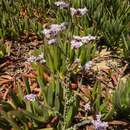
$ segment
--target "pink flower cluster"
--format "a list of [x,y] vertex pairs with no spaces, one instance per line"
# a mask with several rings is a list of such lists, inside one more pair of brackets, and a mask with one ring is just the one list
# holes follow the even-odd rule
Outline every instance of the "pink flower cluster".
[[44,54],[42,52],[41,54],[37,56],[33,56],[33,55],[28,58],[27,57],[27,62],[31,63],[36,62],[42,63],[41,64],[46,62],[46,60],[44,58]]
[[[74,9],[76,8],[70,8],[71,15],[74,16],[74,15],[78,16],[82,16],[86,14],[88,10],[85,6],[84,8],[80,8]],[[55,5],[61,9],[66,8],[70,7],[69,6],[69,3],[67,3],[63,1],[58,1],[54,3]]]
[[96,130],[106,130],[106,129],[108,126],[108,122],[102,122],[101,119],[101,115],[99,114],[100,115],[96,115],[96,120],[92,120],[92,124],[94,125]]
[[25,99],[29,101],[35,101],[36,99],[36,95],[34,94],[26,94],[28,95],[24,96],[24,100]]
[[48,40],[48,44],[51,45],[51,44],[55,44],[57,41],[55,37],[60,33],[58,32],[61,32],[66,29],[66,28],[65,24],[66,25],[65,21],[64,23],[58,24],[54,24],[50,25],[49,29],[44,29],[42,32]]
[[95,36],[87,35],[89,36],[84,36],[82,37],[78,36],[74,36],[72,41],[71,42],[71,47],[74,48],[79,48],[84,44],[96,39],[96,37]]
[[45,29],[41,32],[45,35],[46,38],[50,38],[52,36],[56,36],[59,32],[63,31],[66,27],[65,26],[66,23],[62,23],[60,24],[54,24],[50,25],[50,28],[49,29]]

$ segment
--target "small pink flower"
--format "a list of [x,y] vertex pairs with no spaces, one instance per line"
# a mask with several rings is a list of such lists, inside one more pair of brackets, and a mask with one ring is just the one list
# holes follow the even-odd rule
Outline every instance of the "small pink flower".
[[36,95],[34,94],[29,94],[25,96],[24,95],[24,99],[28,100],[29,101],[35,101],[36,97]]

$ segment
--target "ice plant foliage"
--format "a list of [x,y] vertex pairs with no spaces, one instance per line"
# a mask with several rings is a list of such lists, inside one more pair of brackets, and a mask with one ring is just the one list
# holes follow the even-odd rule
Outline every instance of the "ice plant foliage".
[[73,40],[71,42],[71,47],[74,48],[79,48],[84,44],[96,39],[96,37],[94,36],[89,35],[87,36],[82,36],[84,37],[77,36],[73,36]]
[[74,8],[70,8],[71,14],[72,16],[76,15],[77,16],[83,16],[87,13],[88,9],[86,7],[84,8],[80,8],[76,9]]
[[64,1],[58,1],[54,3],[55,5],[61,9],[66,8],[70,7],[69,6],[69,3],[65,3]]
[[[51,128],[47,128],[47,129],[64,130],[76,130],[85,127],[90,122],[94,125],[96,130],[104,130],[108,128],[108,123],[101,120],[101,114],[97,115],[91,122],[90,118],[84,120],[80,120],[81,116],[77,116],[81,106],[79,99],[81,94],[78,88],[85,83],[86,85],[86,79],[91,81],[84,71],[87,72],[91,72],[92,65],[95,64],[93,59],[96,52],[98,52],[95,45],[92,41],[98,38],[90,35],[86,36],[72,36],[80,34],[83,35],[86,33],[94,32],[94,34],[100,38],[98,43],[104,44],[103,48],[106,46],[113,50],[118,50],[123,49],[125,60],[129,58],[129,40],[128,36],[130,27],[128,25],[130,20],[128,17],[130,12],[129,8],[130,4],[129,0],[115,0],[111,2],[113,0],[0,0],[0,28],[0,58],[10,53],[10,48],[5,49],[8,44],[3,48],[2,44],[9,40],[13,43],[25,40],[27,36],[27,41],[40,40],[40,42],[42,37],[40,33],[44,22],[50,25],[42,31],[45,41],[49,45],[37,46],[36,55],[32,55],[26,60],[30,63],[34,62],[32,67],[37,73],[35,81],[29,77],[25,77],[25,92],[21,91],[23,87],[20,80],[16,80],[15,87],[17,84],[18,90],[17,94],[11,89],[9,89],[10,101],[3,101],[0,104],[1,108],[0,119],[0,129],[11,130],[15,130],[46,129],[47,126],[51,125]],[[84,95],[84,99],[91,99],[83,106],[85,112],[91,114],[90,116],[98,110],[107,118],[112,119],[117,116],[119,118],[124,117],[130,120],[129,104],[130,100],[127,100],[130,94],[128,87],[123,91],[124,84],[121,85],[121,90],[117,90],[113,98],[104,98],[101,101],[100,95],[102,95],[102,87],[100,81],[94,79],[95,85],[91,84],[92,89],[90,89],[91,94],[89,97]],[[34,82],[33,86],[39,86],[40,92],[39,98],[34,94],[30,92],[32,84],[29,84],[30,80]],[[68,21],[69,25],[66,31],[63,35],[59,35],[67,28],[66,23],[58,23],[61,21]],[[108,102],[114,109],[106,108]],[[58,24],[54,24],[48,23],[54,21]],[[125,85],[129,87],[130,81]],[[23,97],[24,93],[28,94]],[[98,73],[94,71],[92,74]],[[44,63],[42,65],[37,63]],[[19,35],[24,34],[22,37]],[[71,41],[68,40],[72,37]],[[39,54],[42,50],[43,53]],[[91,104],[93,104],[93,109],[91,105]],[[122,57],[122,50],[121,52],[120,51]],[[100,48],[102,49],[102,44]],[[114,102],[111,101],[114,99]],[[5,100],[5,98],[1,99]]]
[[96,120],[92,120],[92,124],[94,125],[96,130],[106,130],[106,129],[108,126],[108,122],[102,122],[101,119],[101,115],[99,114],[100,115],[96,115]]
[[28,100],[29,101],[35,101],[36,97],[36,95],[34,94],[29,94],[25,96],[24,95],[24,99]]

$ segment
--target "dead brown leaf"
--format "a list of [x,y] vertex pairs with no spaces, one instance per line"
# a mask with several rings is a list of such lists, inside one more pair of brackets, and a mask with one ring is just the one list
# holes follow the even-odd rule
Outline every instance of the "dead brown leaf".
[[85,96],[89,97],[91,94],[91,92],[88,86],[82,85],[80,88],[80,89],[85,95]]
[[121,125],[125,126],[129,124],[128,122],[118,120],[114,120],[110,122],[109,121],[109,125]]

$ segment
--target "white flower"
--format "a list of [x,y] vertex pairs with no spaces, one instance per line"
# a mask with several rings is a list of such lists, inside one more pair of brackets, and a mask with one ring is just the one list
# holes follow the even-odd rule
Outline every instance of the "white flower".
[[93,125],[94,125],[96,130],[106,130],[106,129],[108,126],[108,122],[102,122],[101,119],[101,115],[99,114],[100,115],[96,115],[96,118],[98,119],[94,120],[91,121]]
[[41,64],[46,62],[46,60],[44,58],[44,54],[42,52],[41,54],[37,56],[33,56],[33,55],[28,58],[27,57],[27,62],[31,63],[36,62],[42,63]]
[[25,96],[24,95],[24,99],[28,100],[29,101],[35,101],[36,97],[36,95],[34,94],[29,94]]
[[51,34],[51,30],[49,29],[45,29],[41,32],[47,37],[45,38],[50,38]]
[[55,39],[50,39],[52,40],[48,40],[48,44],[50,45],[55,44],[57,40]]
[[77,11],[76,10],[75,8],[70,8],[71,14],[73,17],[75,15]]
[[87,43],[91,41],[96,39],[96,37],[94,36],[89,35],[87,36],[83,36],[81,39],[83,43]]
[[85,15],[87,13],[88,9],[86,7],[84,8],[80,8],[76,9],[74,8],[70,8],[71,14],[72,16],[76,15],[81,16]]
[[84,66],[85,70],[88,70],[92,67],[93,63],[92,61],[87,61],[89,62],[86,62]]
[[37,62],[41,63],[41,64],[46,62],[46,60],[44,58],[44,54],[42,53],[39,55],[38,56],[36,60]]
[[73,36],[73,39],[77,41],[82,41],[82,37],[78,36]]
[[86,7],[84,8],[78,9],[82,16],[86,14],[88,10]]
[[85,109],[85,111],[90,111],[91,109],[90,102],[86,103],[84,107]]
[[31,62],[31,63],[36,61],[36,57],[34,56],[29,56],[31,57],[27,58],[27,62]]
[[44,53],[42,53],[37,57],[41,58],[44,58]]
[[64,22],[60,24],[60,31],[62,31],[66,29],[67,22]]
[[96,115],[96,120],[99,121],[100,121],[101,118],[101,114],[97,114],[99,115]]
[[61,9],[69,7],[69,3],[65,3],[64,1],[58,1],[54,3],[57,7],[61,7],[59,8]]

